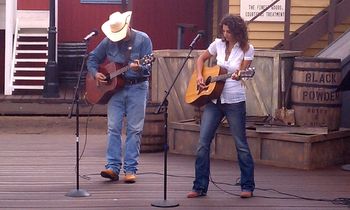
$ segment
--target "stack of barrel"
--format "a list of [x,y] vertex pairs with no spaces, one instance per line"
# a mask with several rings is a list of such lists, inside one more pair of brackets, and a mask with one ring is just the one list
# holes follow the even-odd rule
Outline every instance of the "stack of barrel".
[[340,92],[335,91],[341,82],[341,59],[306,57],[296,57],[294,63],[291,93],[292,101],[292,107],[295,111],[295,116],[296,124],[300,126],[315,127],[327,127],[331,131],[338,130],[340,125],[341,105],[341,97]]
[[146,113],[143,132],[142,134],[141,147],[141,152],[156,152],[163,151],[165,140],[165,124],[164,113],[161,113],[157,114],[156,112],[160,103],[152,102],[148,102],[146,108]]

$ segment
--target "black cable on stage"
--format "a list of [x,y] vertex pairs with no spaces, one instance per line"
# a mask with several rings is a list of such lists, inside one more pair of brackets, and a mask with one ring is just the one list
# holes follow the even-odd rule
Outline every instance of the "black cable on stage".
[[[81,160],[85,151],[87,145],[88,137],[88,124],[92,111],[94,107],[94,105],[91,105],[85,124],[85,134],[84,145],[81,153],[79,157],[79,161]],[[92,178],[86,177],[86,175],[80,175],[78,176],[84,179],[89,180]],[[76,167],[77,167],[76,163],[74,169],[76,175],[77,172]]]
[[91,107],[88,113],[88,114],[85,125],[85,140],[84,144],[83,149],[79,158],[79,160],[81,159],[85,151],[88,139],[88,125],[90,117],[91,114],[94,107],[94,105],[91,105]]
[[[260,188],[256,187],[255,190],[266,191],[270,191],[286,196],[290,196],[288,197],[284,197],[266,196],[254,195],[253,197],[263,198],[267,199],[271,199],[292,200],[299,200],[299,199],[303,200],[314,201],[329,202],[335,205],[342,205],[350,207],[350,198],[344,198],[326,199],[322,199],[305,197],[279,191],[271,188],[271,189]],[[230,192],[229,190],[226,190],[219,186],[220,185],[234,186],[235,187],[240,186],[240,178],[237,178],[235,184],[233,184],[222,182],[217,182],[213,180],[211,174],[210,176],[210,181],[216,188],[225,193],[231,195],[239,197],[241,195],[234,193]],[[136,173],[139,175],[158,175],[162,176],[165,174],[158,172],[144,172],[142,173]],[[192,176],[176,175],[168,174],[169,177],[182,178],[189,178],[194,179],[194,177]],[[92,173],[94,174],[88,174],[81,176],[83,178],[87,180],[91,180],[90,176],[95,175],[99,176],[101,174],[97,173]]]

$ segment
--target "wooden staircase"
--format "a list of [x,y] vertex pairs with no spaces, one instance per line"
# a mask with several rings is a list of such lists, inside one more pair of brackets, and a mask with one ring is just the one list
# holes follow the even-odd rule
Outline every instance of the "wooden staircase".
[[[286,40],[283,40],[272,49],[280,50],[283,49],[300,51],[304,51],[311,47],[311,45],[322,39],[325,35],[330,34],[334,35],[334,28],[345,22],[345,24],[348,28],[348,24],[346,24],[346,20],[350,17],[349,13],[350,5],[350,0],[334,0],[334,8],[331,7],[331,5],[326,8],[320,12],[312,18],[301,27],[289,35],[288,39],[289,43],[289,47],[285,47],[287,46]],[[323,48],[327,47],[327,43],[323,43],[326,45],[321,47]],[[329,43],[333,40],[328,40]]]
[[11,69],[11,95],[13,94],[25,92],[40,92],[44,89],[45,73],[45,68],[48,58],[48,38],[49,16],[49,11],[43,10],[18,10],[17,13],[16,24],[13,53]]

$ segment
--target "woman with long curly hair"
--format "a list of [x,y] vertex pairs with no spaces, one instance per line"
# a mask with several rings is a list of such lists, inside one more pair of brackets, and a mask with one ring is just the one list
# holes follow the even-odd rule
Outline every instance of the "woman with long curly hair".
[[248,198],[252,197],[255,186],[254,177],[254,163],[247,140],[245,127],[246,123],[245,87],[240,80],[240,72],[248,68],[254,57],[254,48],[248,41],[247,27],[243,19],[239,16],[228,14],[221,21],[219,26],[222,37],[214,40],[209,46],[207,50],[200,55],[196,63],[197,79],[197,85],[200,89],[206,87],[203,76],[203,68],[205,61],[215,56],[218,65],[222,68],[226,69],[228,73],[233,73],[231,78],[226,79],[222,93],[217,99],[213,99],[205,105],[204,111],[201,120],[199,142],[195,166],[195,179],[193,183],[192,191],[188,193],[187,198],[193,198],[207,195],[209,183],[210,169],[210,146],[216,131],[223,117],[227,118],[232,136],[232,140],[235,142],[236,152],[241,174],[240,180],[241,190],[240,198]]

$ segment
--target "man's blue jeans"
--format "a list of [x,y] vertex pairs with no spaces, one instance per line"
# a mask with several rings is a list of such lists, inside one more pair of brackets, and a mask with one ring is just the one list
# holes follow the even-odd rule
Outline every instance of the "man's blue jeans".
[[253,192],[255,187],[254,176],[254,164],[246,137],[245,125],[246,111],[245,102],[241,102],[232,104],[216,104],[209,102],[206,106],[203,113],[201,121],[199,143],[197,150],[197,156],[195,164],[195,178],[193,188],[193,190],[201,194],[206,194],[208,189],[210,170],[210,146],[219,125],[224,116],[227,118],[236,148],[241,174],[240,182],[242,191],[246,191]]
[[[145,112],[148,95],[149,81],[145,81],[143,82],[131,85],[127,85],[112,96],[108,103],[108,142],[106,155],[107,163],[105,167],[112,170],[119,175],[123,162],[123,168],[125,173],[136,173],[139,159],[140,151],[141,137],[144,124]],[[126,118],[126,136],[124,154],[122,148],[122,128],[124,115]],[[124,160],[121,159],[124,155]]]

